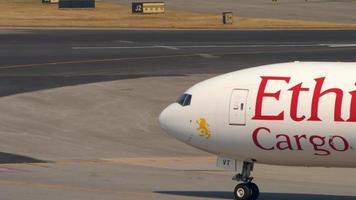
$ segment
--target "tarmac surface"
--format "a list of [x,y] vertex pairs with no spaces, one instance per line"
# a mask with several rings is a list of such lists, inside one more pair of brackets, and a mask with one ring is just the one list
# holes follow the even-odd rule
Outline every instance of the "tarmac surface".
[[[285,19],[291,19],[313,21],[321,21],[347,23],[355,23],[356,19],[356,1],[352,0],[279,0],[275,2],[271,0],[220,0],[222,1],[214,0],[164,0],[168,9],[189,11],[205,13],[219,14],[229,11],[234,13],[234,15],[248,17],[268,18]],[[129,4],[136,1],[132,0],[102,0],[108,2],[112,2],[122,4]],[[156,0],[148,0],[153,2]]]
[[[117,199],[122,200],[145,199],[151,200],[212,199],[232,199],[232,189],[236,183],[230,179],[235,173],[215,168],[215,157],[178,142],[161,131],[156,120],[160,111],[193,84],[215,75],[261,64],[299,60],[330,61],[355,61],[356,44],[355,31],[218,31],[110,30],[28,30],[0,30],[0,37],[0,189],[1,199],[49,199],[53,200],[66,199]],[[260,200],[337,200],[349,200],[356,199],[355,169],[303,168],[257,165],[253,175],[262,192]]]
[[173,31],[163,30],[101,30],[0,30],[0,97],[21,92],[86,83],[139,77],[196,74],[209,74],[224,73],[248,67],[272,63],[296,61],[356,61],[356,31],[301,31],[216,31],[198,30],[194,31],[180,30]]

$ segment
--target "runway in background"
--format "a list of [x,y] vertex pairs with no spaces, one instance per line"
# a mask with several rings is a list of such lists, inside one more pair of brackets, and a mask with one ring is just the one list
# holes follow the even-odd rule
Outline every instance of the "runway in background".
[[87,83],[139,77],[156,76],[217,73],[224,73],[254,66],[280,62],[303,61],[356,61],[356,31],[335,31],[331,30],[319,31],[266,31],[198,30],[194,31],[182,30],[51,30],[42,29],[38,30],[0,30],[0,95],[4,96],[21,92]]

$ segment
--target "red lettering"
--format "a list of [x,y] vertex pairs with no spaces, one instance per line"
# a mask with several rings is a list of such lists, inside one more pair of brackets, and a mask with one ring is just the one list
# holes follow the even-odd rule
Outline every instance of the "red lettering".
[[[325,145],[325,137],[323,137],[316,135],[314,135],[309,138],[310,143],[313,145],[315,151],[316,151],[315,155],[324,156],[330,155],[330,151],[329,151],[325,149],[320,148]],[[315,140],[319,140],[320,143],[316,143],[318,142]]]
[[298,106],[299,96],[301,91],[309,91],[309,88],[304,88],[302,87],[302,83],[299,84],[289,89],[289,91],[292,91],[291,105],[290,110],[290,114],[291,118],[295,121],[301,121],[305,119],[305,116],[303,115],[300,117],[296,116],[298,115]]
[[350,92],[350,93],[352,97],[351,99],[350,110],[350,118],[346,121],[351,122],[356,122],[356,91],[354,91]]
[[[329,139],[329,143],[330,147],[336,151],[342,152],[347,151],[350,147],[350,146],[347,140],[344,138],[340,136],[334,136]],[[339,138],[342,142],[343,147],[342,149],[338,149],[335,144],[335,139],[336,139]]]
[[[323,86],[326,79],[325,77],[315,78],[315,85],[313,91],[313,95],[310,110],[310,116],[308,117],[305,115],[298,113],[298,109],[300,97],[301,92],[306,92],[311,90],[310,88],[302,87],[303,83],[300,83],[287,90],[292,92],[290,103],[290,118],[294,121],[299,122],[305,120],[307,117],[307,121],[323,121],[319,116],[319,111],[320,101],[322,98],[331,94],[335,95],[334,111],[333,116],[335,122],[356,122],[356,90],[348,92],[351,96],[349,116],[348,120],[344,120],[342,116],[342,110],[344,94],[343,90],[339,88],[335,88],[323,89]],[[292,78],[288,77],[261,76],[261,80],[257,94],[256,99],[256,103],[254,116],[251,118],[254,120],[285,120],[285,110],[275,114],[263,114],[263,105],[265,98],[272,98],[279,102],[282,91],[280,90],[276,90],[273,92],[268,92],[267,84],[271,84],[275,81],[282,81],[288,84]]]
[[307,139],[307,136],[305,135],[296,135],[294,136],[297,146],[297,150],[303,150],[302,146],[300,141],[302,138]]
[[322,92],[321,91],[325,78],[326,77],[321,77],[323,78],[319,78],[315,79],[316,83],[312,101],[311,113],[311,117],[307,120],[310,121],[321,121],[321,120],[318,116],[319,105],[319,101],[321,97],[329,93],[335,93],[336,96],[335,101],[334,120],[337,121],[344,121],[341,116],[342,101],[343,97],[343,92],[341,89],[337,88],[332,88]]
[[[277,139],[281,137],[284,137],[285,139],[285,141],[281,141],[277,142],[277,144],[276,145],[279,150],[284,150],[288,149],[293,150],[291,142],[289,136],[284,134],[280,134],[276,135],[276,137]],[[285,146],[286,147],[282,147],[283,143]]]
[[[335,151],[340,152],[345,152],[351,149],[349,141],[345,138],[341,136],[336,135],[332,136],[329,136],[329,140],[327,142],[327,137],[318,135],[311,135],[309,138],[307,134],[290,136],[287,134],[273,134],[270,129],[265,127],[261,127],[254,130],[252,136],[253,141],[255,145],[259,148],[263,150],[270,151],[276,150],[285,151],[303,151],[305,150],[309,152],[312,151],[306,146],[312,146],[313,154],[317,156],[326,156],[331,155],[331,153]],[[273,146],[269,148],[267,145],[263,145],[260,143],[264,141],[272,142]],[[297,148],[294,147],[295,144]]]
[[256,128],[258,129],[254,130],[253,135],[252,134],[254,144],[258,147],[264,150],[274,150],[274,147],[268,148],[263,147],[259,142],[258,139],[258,135],[260,132],[260,130],[264,130],[268,132],[269,133],[270,133],[270,129],[263,127],[259,127],[261,128]]
[[263,115],[262,112],[263,99],[266,97],[272,97],[276,99],[277,100],[279,100],[281,90],[278,91],[274,93],[267,93],[266,90],[265,92],[268,81],[273,80],[284,81],[287,83],[289,83],[290,79],[290,77],[275,77],[264,76],[260,77],[262,78],[259,88],[256,101],[255,116],[251,119],[258,120],[284,120],[284,111],[283,111],[277,115]]

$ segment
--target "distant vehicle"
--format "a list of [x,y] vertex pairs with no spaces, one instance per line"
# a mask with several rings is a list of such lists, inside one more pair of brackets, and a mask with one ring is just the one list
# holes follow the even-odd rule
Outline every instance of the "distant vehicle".
[[322,62],[295,62],[289,63],[275,64],[242,70],[223,75],[198,83],[189,89],[174,103],[168,106],[159,116],[160,125],[164,130],[178,139],[188,144],[211,153],[218,155],[218,166],[227,169],[235,170],[239,172],[233,179],[240,182],[235,188],[233,197],[237,200],[256,200],[259,195],[259,190],[256,184],[252,182],[251,172],[255,163],[291,166],[326,167],[356,167],[356,63]]

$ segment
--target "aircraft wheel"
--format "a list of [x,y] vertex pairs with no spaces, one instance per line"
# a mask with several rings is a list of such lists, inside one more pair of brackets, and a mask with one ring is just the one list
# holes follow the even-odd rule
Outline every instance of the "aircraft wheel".
[[252,189],[249,184],[241,183],[242,184],[238,184],[235,188],[234,193],[234,200],[251,200],[252,196],[252,191],[253,193]]
[[250,182],[251,183],[248,183],[250,189],[251,187],[252,193],[251,199],[253,200],[257,200],[259,196],[260,193],[259,190],[258,186],[254,183]]

